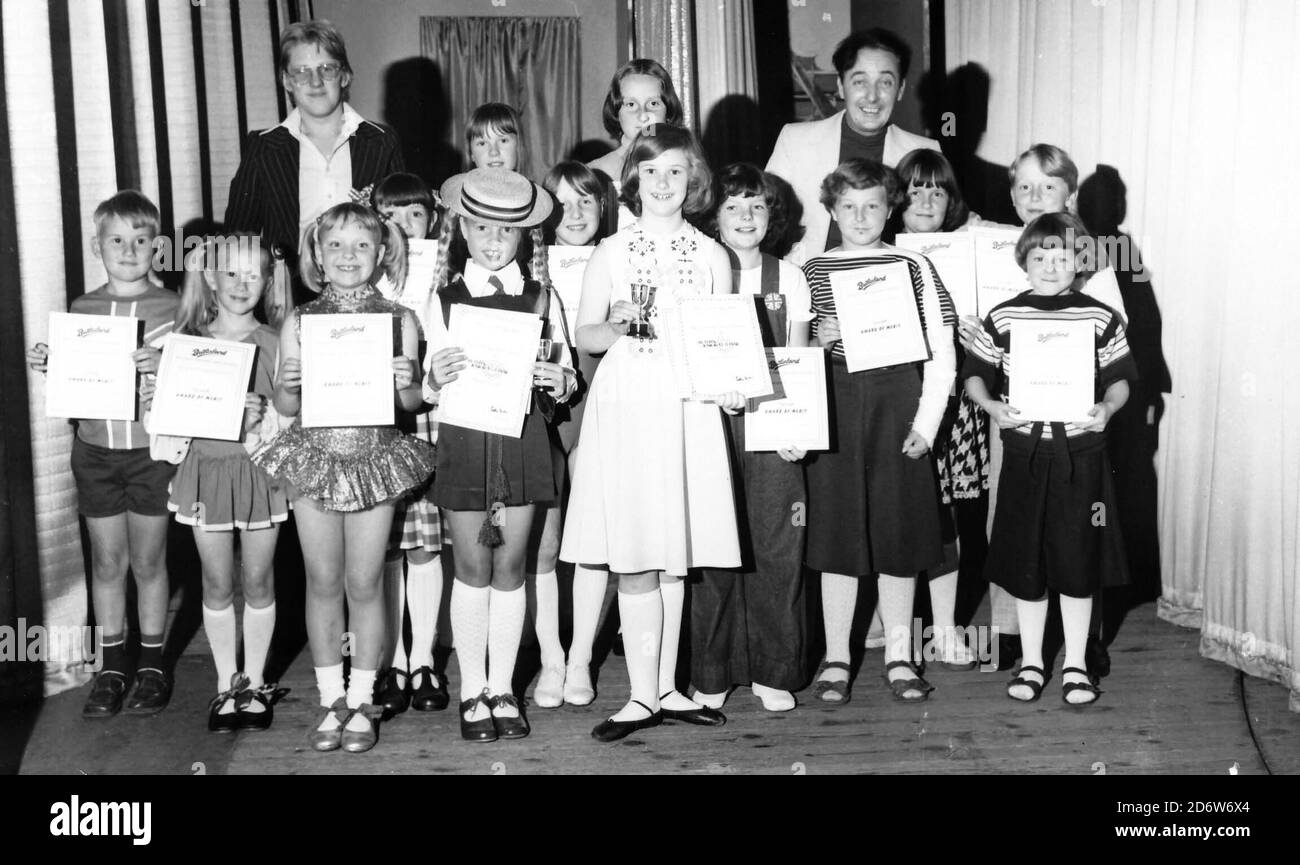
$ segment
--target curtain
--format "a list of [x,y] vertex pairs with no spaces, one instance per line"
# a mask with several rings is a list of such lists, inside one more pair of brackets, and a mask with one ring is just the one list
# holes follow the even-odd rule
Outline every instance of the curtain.
[[697,131],[698,110],[697,101],[695,25],[695,5],[693,0],[633,0],[634,45],[637,57],[657,60],[668,71],[683,105],[683,126]]
[[[186,224],[222,213],[245,130],[273,125],[284,115],[274,53],[280,28],[311,16],[310,3],[297,0],[206,0],[202,4],[149,0],[11,0],[0,5],[0,46],[3,50],[0,149],[0,266],[3,291],[0,444],[6,496],[0,506],[0,626],[33,625],[80,627],[87,623],[86,561],[69,464],[72,429],[65,421],[44,418],[44,377],[25,370],[24,348],[44,339],[49,311],[65,311],[70,300],[103,282],[102,269],[88,251],[92,214],[96,204],[121,188],[139,188],[160,206],[164,234],[174,239]],[[85,681],[79,651],[45,660],[45,691],[49,694]],[[9,679],[10,662],[0,661],[0,691]],[[167,272],[163,280],[174,285],[180,273]]]
[[763,164],[767,155],[762,144],[762,124],[758,101],[753,0],[719,0],[713,3],[701,3],[695,7],[696,77],[702,143],[712,165],[718,168],[740,160]]
[[[1163,351],[1172,377],[1167,412],[1160,422],[1156,456],[1162,618],[1201,630],[1201,654],[1288,686],[1291,710],[1300,712],[1300,438],[1300,374],[1284,352],[1300,323],[1299,280],[1278,254],[1293,245],[1298,224],[1290,195],[1300,187],[1300,169],[1286,148],[1300,130],[1292,106],[1300,103],[1300,8],[1288,0],[1177,2],[1173,0],[1076,0],[1060,3],[973,0],[946,4],[947,75],[987,84],[987,121],[964,133],[978,160],[1000,167],[1034,141],[1065,146],[1087,178],[1098,167],[1120,179],[1128,194],[1117,212],[1142,253],[1163,321]],[[948,117],[962,138],[964,121],[980,116],[979,105]]]
[[562,160],[580,139],[580,40],[579,19],[572,17],[420,17],[421,54],[438,64],[452,120],[448,127],[449,145],[457,149],[464,147],[464,130],[475,107],[486,102],[503,102],[520,112],[528,162],[520,166],[523,173],[537,177]]

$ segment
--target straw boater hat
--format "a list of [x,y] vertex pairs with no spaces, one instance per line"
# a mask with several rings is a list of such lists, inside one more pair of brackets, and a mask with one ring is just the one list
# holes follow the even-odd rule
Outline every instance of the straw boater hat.
[[502,168],[477,168],[446,180],[440,191],[444,205],[452,212],[485,224],[509,227],[527,228],[541,225],[553,211],[551,197],[539,186],[515,171]]

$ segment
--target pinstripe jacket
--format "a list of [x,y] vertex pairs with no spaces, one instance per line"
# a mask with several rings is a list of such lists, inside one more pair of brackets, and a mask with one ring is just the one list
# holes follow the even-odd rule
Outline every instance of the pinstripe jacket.
[[[246,138],[242,160],[231,183],[225,221],[226,230],[260,232],[268,242],[282,245],[293,262],[297,257],[299,214],[299,162],[300,142],[282,125],[270,129],[251,132]],[[362,121],[349,141],[353,189],[361,189],[379,182],[392,173],[405,170],[396,135],[370,121]]]

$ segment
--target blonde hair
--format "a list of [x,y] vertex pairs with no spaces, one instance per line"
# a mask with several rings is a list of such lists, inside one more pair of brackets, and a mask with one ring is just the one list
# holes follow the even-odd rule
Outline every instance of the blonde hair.
[[246,252],[258,253],[265,284],[263,288],[260,306],[264,323],[278,329],[289,313],[292,303],[288,266],[284,258],[258,235],[249,233],[209,237],[185,256],[184,266],[185,270],[175,329],[182,334],[203,335],[217,316],[218,308],[216,297],[209,282],[211,275],[221,270],[232,269],[229,264]]
[[[453,277],[462,274],[469,255],[461,224],[463,217],[453,212],[448,212],[438,242],[434,279],[435,292],[449,284]],[[549,263],[542,225],[521,230],[520,241],[513,258],[525,271],[526,277],[539,282],[544,292],[551,293],[552,285],[549,275]],[[530,253],[524,257],[525,239],[531,246]]]
[[373,235],[377,244],[384,245],[384,255],[368,280],[373,287],[382,271],[393,285],[397,296],[401,295],[405,285],[407,262],[407,248],[404,233],[392,221],[361,204],[349,202],[336,205],[325,211],[305,230],[301,239],[299,263],[300,275],[305,285],[319,294],[326,284],[317,255],[320,234],[353,222]]

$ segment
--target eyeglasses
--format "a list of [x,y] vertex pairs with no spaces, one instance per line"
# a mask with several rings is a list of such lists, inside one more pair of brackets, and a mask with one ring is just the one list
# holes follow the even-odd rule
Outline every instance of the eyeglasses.
[[294,83],[302,85],[311,84],[318,74],[323,82],[329,83],[335,81],[341,73],[342,69],[341,64],[334,62],[311,66],[303,66],[291,67],[286,70],[287,74]]

